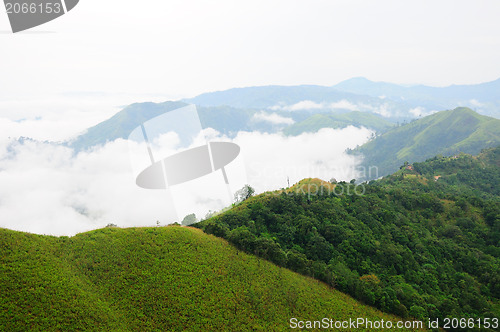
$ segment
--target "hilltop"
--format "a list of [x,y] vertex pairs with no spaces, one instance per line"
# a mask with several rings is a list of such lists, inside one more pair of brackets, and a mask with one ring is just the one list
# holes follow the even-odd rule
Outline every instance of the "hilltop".
[[70,238],[37,235],[0,229],[0,331],[48,330],[173,331],[229,330],[236,331],[265,330],[282,331],[289,330],[289,319],[293,317],[310,320],[330,317],[338,320],[356,317],[390,320],[397,319],[360,303],[321,282],[302,276],[257,257],[239,251],[225,241],[192,228],[171,226],[152,228],[107,228],[80,234]]
[[461,152],[474,154],[479,153],[482,149],[496,146],[500,144],[500,120],[481,115],[467,108],[457,108],[453,110],[442,111],[391,129],[353,151],[364,156],[363,165],[367,168],[373,166],[378,166],[378,176],[384,176],[396,171],[404,162],[420,162],[439,154],[446,155],[453,155]]

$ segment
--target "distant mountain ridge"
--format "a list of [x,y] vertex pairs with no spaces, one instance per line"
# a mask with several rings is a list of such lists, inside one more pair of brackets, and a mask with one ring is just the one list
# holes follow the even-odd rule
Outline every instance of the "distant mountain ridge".
[[428,109],[426,111],[448,109],[463,106],[472,108],[483,114],[495,117],[500,119],[500,79],[484,83],[468,85],[453,85],[445,87],[432,87],[423,85],[405,86],[384,82],[374,82],[362,77],[359,77],[346,80],[332,87],[337,90],[357,94],[363,94],[374,97],[382,97],[396,101],[402,101],[415,107],[423,107]]
[[372,174],[367,176],[367,180],[377,176],[385,176],[397,170],[405,161],[411,162],[419,162],[439,154],[448,155],[457,154],[461,152],[475,154],[486,148],[500,145],[500,120],[481,115],[467,108],[457,108],[453,110],[439,112],[392,129],[359,147],[352,152],[364,156],[363,165],[367,169],[374,166],[378,167],[378,175]]
[[458,106],[468,106],[481,114],[500,118],[500,80],[476,85],[458,85],[442,88],[436,88],[419,85],[410,87],[389,83],[371,81],[365,78],[352,78],[331,87],[312,85],[288,86],[267,86],[238,88],[202,94],[193,98],[177,101],[169,101],[162,103],[138,103],[128,106],[111,118],[91,128],[68,144],[77,151],[120,138],[126,138],[133,128],[143,122],[163,113],[191,104],[196,104],[202,126],[206,128],[211,127],[230,137],[240,131],[283,132],[289,135],[297,135],[303,132],[313,132],[323,128],[342,128],[350,125],[367,127],[381,134],[392,127],[391,123],[404,122],[417,118],[421,118],[444,109],[452,109]]
[[316,113],[325,112],[336,112],[359,111],[376,113],[395,120],[400,119],[408,119],[414,116],[408,113],[409,107],[401,102],[381,99],[363,94],[358,94],[341,91],[331,87],[312,85],[302,85],[298,86],[266,86],[238,88],[202,94],[196,97],[182,100],[202,106],[219,106],[224,105],[238,108],[245,107],[274,111],[283,110],[293,113],[299,110],[308,110]]
[[[394,125],[393,123],[377,114],[355,111],[338,113],[322,111],[318,113],[308,110],[303,110],[290,112],[282,110],[265,111],[251,108],[237,108],[229,106],[197,106],[200,122],[203,128],[212,128],[229,137],[234,137],[239,131],[255,131],[273,133],[283,132],[289,135],[298,135],[304,132],[315,132],[322,128],[331,128],[340,129],[348,126],[365,127],[381,133]],[[127,139],[132,130],[144,122],[164,113],[189,105],[183,102],[175,102],[169,101],[162,103],[137,103],[126,107],[112,117],[92,127],[73,140],[65,143],[76,151],[80,151],[118,139]]]
[[364,96],[352,93],[348,93],[336,90],[330,87],[315,85],[285,86],[271,85],[273,86],[264,86],[236,88],[220,91],[205,93],[190,99],[186,99],[183,101],[205,106],[213,106],[226,105],[234,107],[267,108],[279,105],[291,105],[306,100],[322,102],[332,102],[344,99],[355,99],[367,103],[375,98]]
[[78,151],[83,149],[113,141],[120,138],[127,139],[130,134],[137,126],[146,121],[164,113],[187,105],[186,103],[169,101],[162,103],[155,103],[151,102],[143,103],[136,103],[129,105],[109,119],[98,124],[90,128],[84,133],[66,144]]
[[377,112],[387,117],[396,119],[413,118],[445,109],[451,109],[462,106],[473,108],[482,114],[500,118],[500,79],[490,82],[471,85],[454,85],[447,87],[433,87],[421,85],[407,86],[383,82],[374,82],[362,77],[350,79],[329,87],[313,85],[285,86],[265,86],[237,88],[201,94],[193,98],[185,99],[184,101],[206,106],[216,106],[225,105],[235,107],[246,107],[271,109],[281,107],[288,108],[304,101],[309,101],[328,109],[328,104],[346,101],[350,103],[349,110],[355,107],[359,110]]
[[485,83],[466,85],[453,85],[445,87],[434,87],[422,85],[406,86],[384,82],[375,82],[362,77],[358,77],[342,81],[332,87],[338,90],[357,94],[362,93],[371,96],[383,96],[397,99],[402,97],[406,99],[454,99],[480,99],[486,101],[491,101],[498,102],[500,99],[500,79]]

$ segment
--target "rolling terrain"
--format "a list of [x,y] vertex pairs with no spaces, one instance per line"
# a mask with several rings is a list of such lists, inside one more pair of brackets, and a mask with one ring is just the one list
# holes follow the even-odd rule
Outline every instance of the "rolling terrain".
[[[384,176],[396,171],[405,161],[410,163],[423,161],[436,155],[441,154],[448,156],[461,153],[479,153],[482,149],[496,146],[500,144],[500,120],[481,115],[467,108],[457,108],[453,110],[439,112],[434,114],[391,129],[353,151],[356,154],[360,154],[364,157],[363,164],[367,169],[372,166],[377,166],[378,172],[376,177]],[[371,179],[369,176],[361,180]]]
[[252,197],[230,210],[194,225],[209,233],[225,238],[242,250],[255,254],[298,272],[321,280],[345,292],[366,303],[403,317],[415,317],[419,319],[453,317],[500,317],[500,311],[500,178],[500,147],[485,150],[477,156],[464,154],[454,157],[436,156],[424,162],[407,165],[390,176],[364,184],[323,182],[317,179],[306,179],[289,188]]
[[388,315],[360,303],[321,282],[302,276],[257,257],[240,252],[225,241],[192,228],[171,226],[151,228],[107,228],[80,234],[70,238],[37,235],[0,229],[0,331],[40,330],[45,331],[68,330],[131,331],[200,331],[204,330],[255,331],[289,331],[289,319],[293,317],[303,320],[312,320],[330,317],[338,320],[364,316],[371,319],[397,320],[395,316]]

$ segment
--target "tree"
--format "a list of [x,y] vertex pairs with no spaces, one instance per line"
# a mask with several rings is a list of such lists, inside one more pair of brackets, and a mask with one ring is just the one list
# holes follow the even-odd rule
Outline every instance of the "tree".
[[240,203],[246,200],[252,196],[254,195],[255,189],[249,185],[247,183],[245,186],[237,191],[236,192],[234,196],[235,203]]
[[193,212],[192,214],[186,215],[182,221],[181,224],[185,226],[188,226],[197,222],[197,219],[195,214]]

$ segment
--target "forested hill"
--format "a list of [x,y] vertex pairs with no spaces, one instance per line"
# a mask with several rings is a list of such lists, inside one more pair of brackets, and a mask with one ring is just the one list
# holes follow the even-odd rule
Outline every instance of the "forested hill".
[[500,147],[482,151],[479,156],[461,155],[454,157],[438,157],[417,164],[404,166],[396,173],[381,180],[359,185],[348,183],[328,184],[318,190],[319,180],[304,181],[286,191],[278,191],[249,198],[231,210],[196,224],[205,231],[227,239],[239,248],[266,258],[280,265],[321,280],[369,304],[404,317],[412,316],[421,319],[428,317],[500,317],[500,198],[499,194],[500,166]]
[[293,316],[300,320],[318,320],[329,317],[339,320],[362,317],[372,320],[396,320],[400,319],[361,304],[350,297],[313,279],[304,277],[256,257],[240,252],[226,242],[192,228],[171,226],[167,227],[118,229],[109,228],[83,233],[70,238],[37,235],[0,229],[0,331],[264,331],[289,331],[289,321]]
[[364,156],[363,166],[367,167],[378,166],[378,176],[385,176],[394,172],[406,161],[411,162],[420,162],[439,154],[450,156],[461,152],[475,154],[479,153],[482,149],[496,146],[500,144],[500,120],[481,115],[468,108],[457,108],[453,110],[439,112],[400,126],[393,128],[353,151]]

